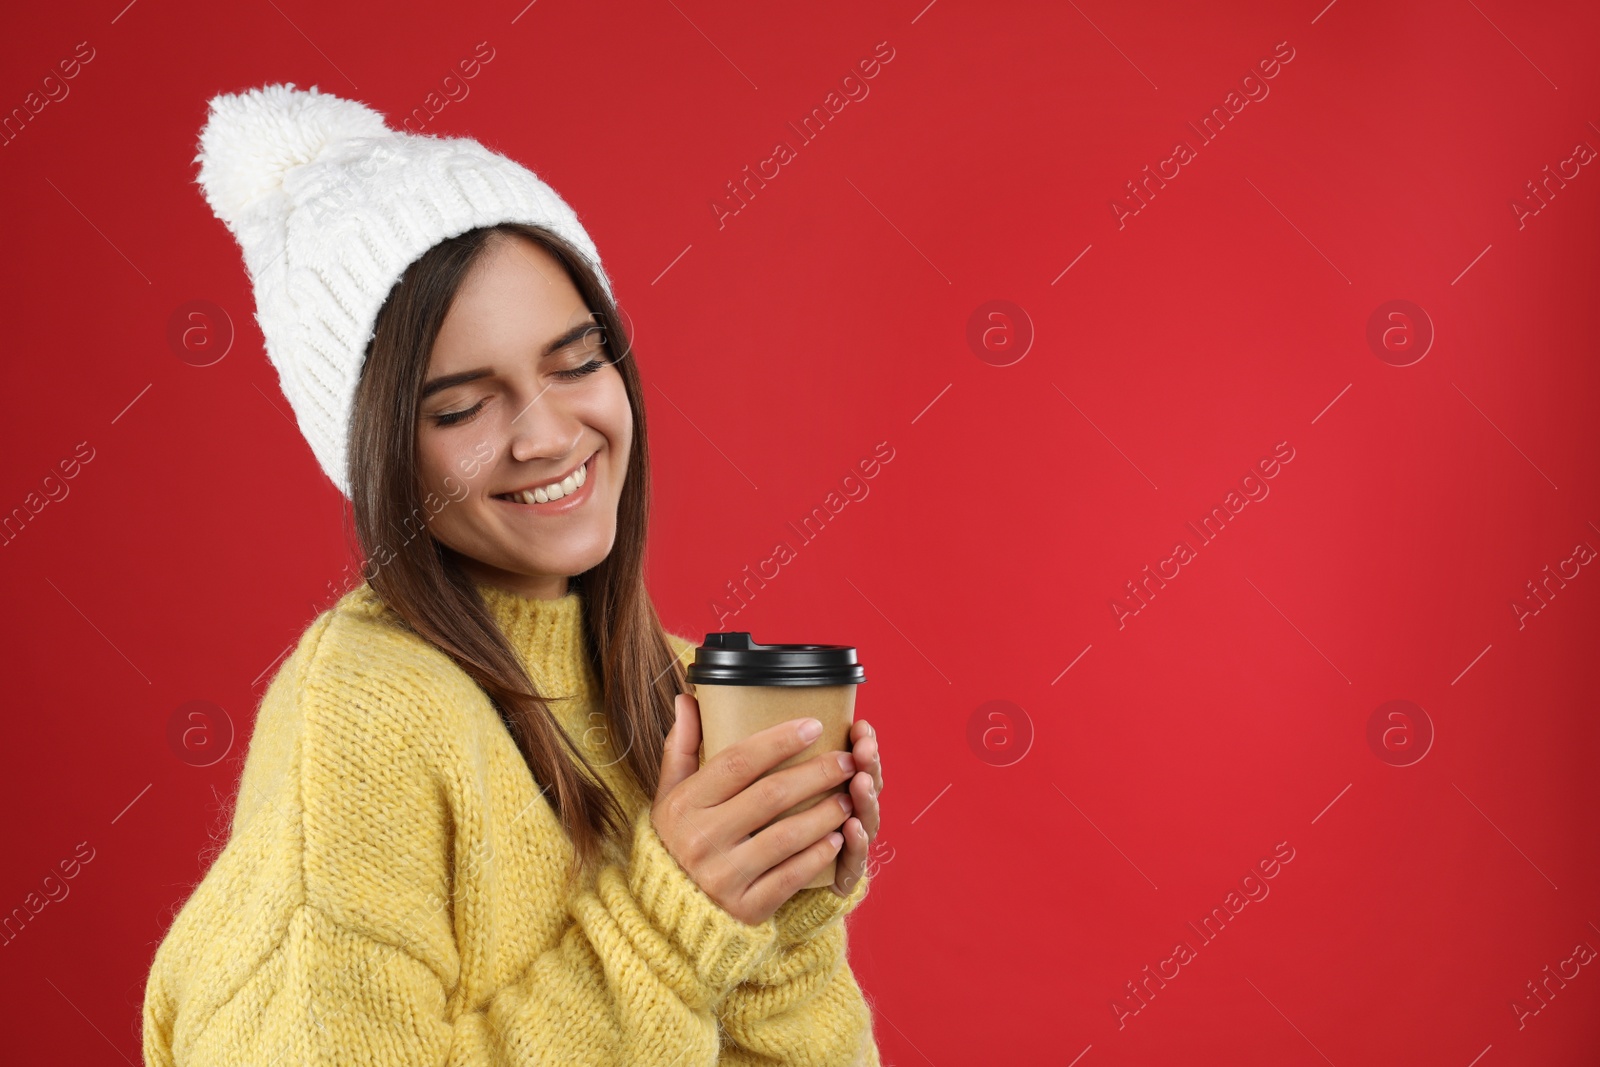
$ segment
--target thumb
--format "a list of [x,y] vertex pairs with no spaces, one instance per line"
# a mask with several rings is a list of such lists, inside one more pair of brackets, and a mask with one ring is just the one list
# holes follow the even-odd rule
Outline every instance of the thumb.
[[699,754],[701,735],[697,700],[690,694],[678,694],[675,699],[676,721],[666,738],[656,799],[660,799],[700,768]]

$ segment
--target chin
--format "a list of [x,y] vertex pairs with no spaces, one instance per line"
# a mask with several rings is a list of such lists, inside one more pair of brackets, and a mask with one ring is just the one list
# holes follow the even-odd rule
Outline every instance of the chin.
[[521,561],[523,570],[528,573],[569,575],[574,576],[587,572],[604,561],[609,554],[612,539],[608,537],[603,544],[576,546],[567,551],[540,552],[536,558],[526,558]]

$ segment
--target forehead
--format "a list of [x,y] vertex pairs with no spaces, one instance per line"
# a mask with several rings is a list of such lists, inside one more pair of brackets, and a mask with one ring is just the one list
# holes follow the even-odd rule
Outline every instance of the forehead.
[[561,263],[537,243],[519,236],[493,239],[476,260],[459,287],[434,345],[430,367],[447,367],[455,361],[470,361],[475,365],[528,355],[571,326],[588,319],[589,310]]

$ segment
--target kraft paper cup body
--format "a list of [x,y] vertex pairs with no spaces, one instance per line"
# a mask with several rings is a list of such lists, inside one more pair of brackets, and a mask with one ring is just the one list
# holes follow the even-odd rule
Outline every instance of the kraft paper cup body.
[[[764,729],[795,719],[815,718],[823,724],[822,734],[806,749],[774,767],[768,774],[811,760],[828,751],[851,751],[850,733],[853,721],[857,685],[763,686],[698,684],[693,687],[700,708],[702,739],[700,761],[702,765],[725,748]],[[808,798],[781,813],[755,833],[788,816],[799,813],[848,790],[848,782]],[[837,855],[805,888],[831,887],[837,875]]]

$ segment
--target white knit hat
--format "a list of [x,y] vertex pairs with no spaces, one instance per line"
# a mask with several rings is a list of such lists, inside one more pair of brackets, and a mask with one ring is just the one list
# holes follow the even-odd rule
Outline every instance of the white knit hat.
[[200,138],[198,179],[208,204],[238,240],[255,293],[258,320],[270,359],[303,433],[324,471],[347,498],[352,495],[346,468],[351,411],[363,360],[380,308],[408,265],[437,243],[474,228],[510,221],[545,226],[576,246],[591,263],[609,296],[612,289],[594,245],[572,208],[533,172],[469,139],[415,135],[389,129],[381,115],[363,104],[289,83],[214,97]]

